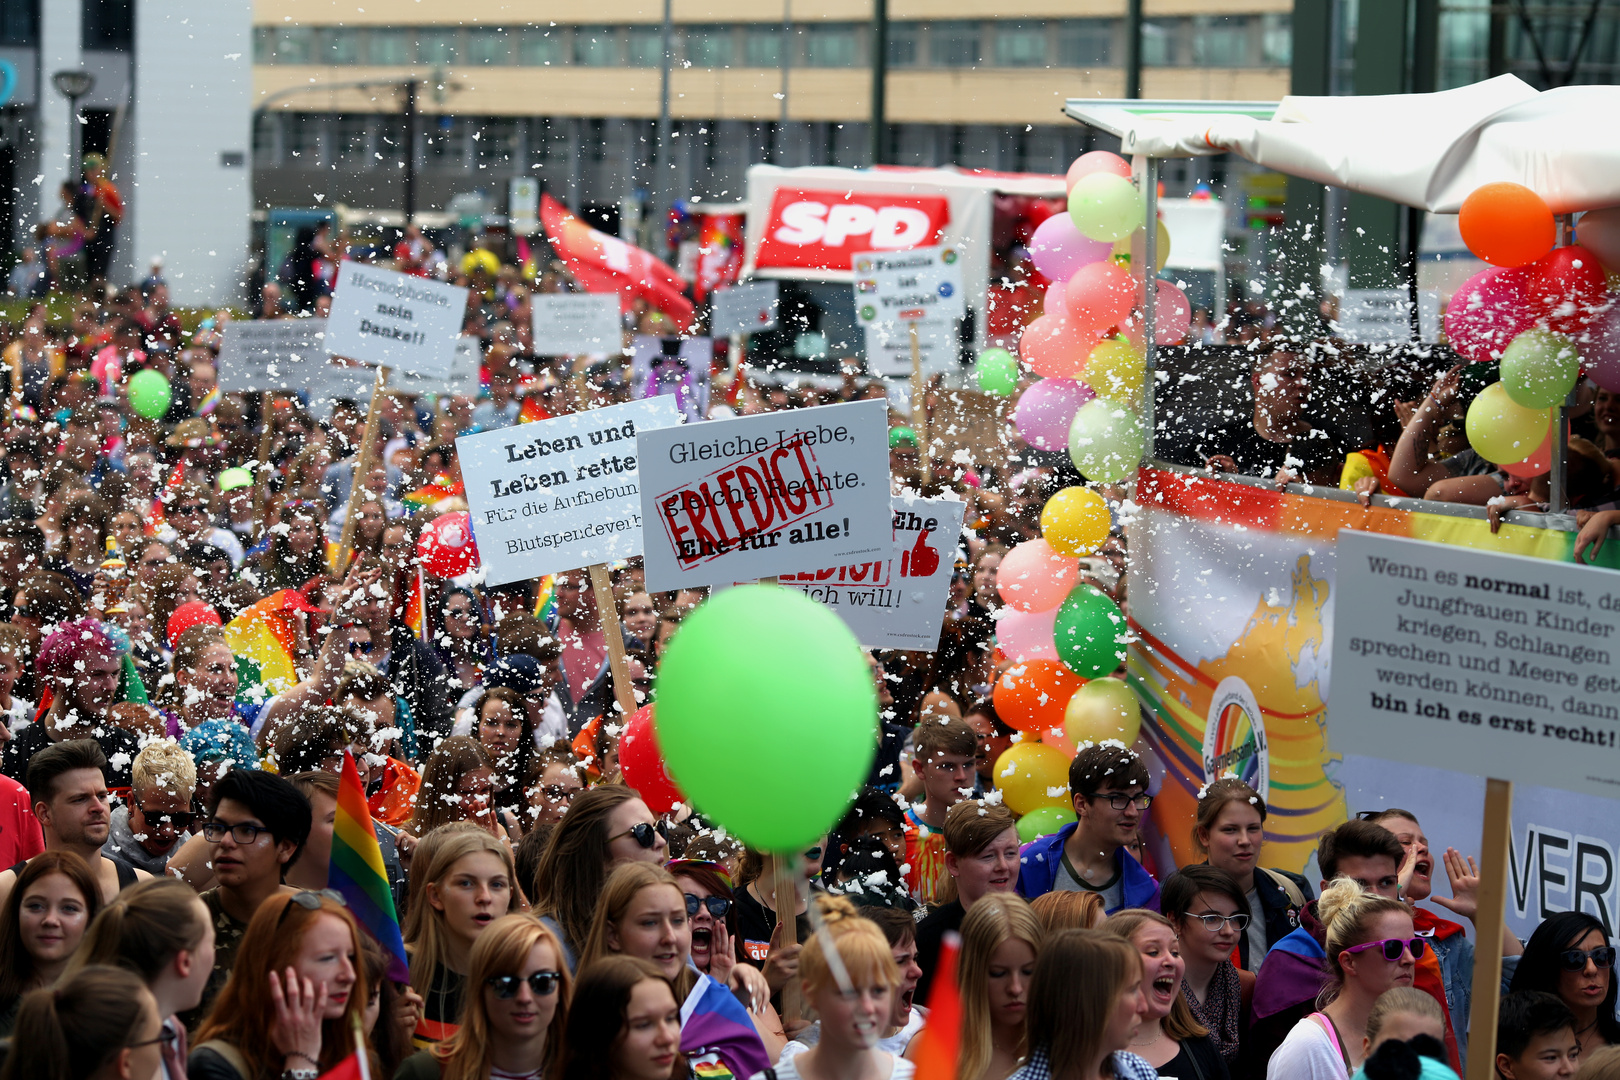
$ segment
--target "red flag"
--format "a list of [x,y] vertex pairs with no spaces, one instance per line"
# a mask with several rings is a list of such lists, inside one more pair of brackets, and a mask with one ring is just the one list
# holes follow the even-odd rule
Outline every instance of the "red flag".
[[961,941],[959,933],[949,932],[944,935],[928,1000],[929,1014],[921,1036],[916,1064],[916,1080],[956,1080],[958,1070],[962,1016],[960,996],[956,970]]
[[682,333],[690,329],[695,307],[684,294],[686,283],[674,270],[648,252],[594,229],[576,217],[548,194],[541,197],[540,215],[546,238],[573,275],[590,292],[618,292],[623,310],[629,310],[632,300],[639,297],[672,319]]
[[346,1058],[333,1068],[320,1076],[318,1080],[370,1080],[370,1072],[362,1052],[358,1051]]

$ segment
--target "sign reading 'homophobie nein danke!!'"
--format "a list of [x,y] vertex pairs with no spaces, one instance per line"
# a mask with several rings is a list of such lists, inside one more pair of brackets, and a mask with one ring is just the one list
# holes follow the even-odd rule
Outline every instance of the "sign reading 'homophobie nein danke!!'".
[[861,401],[647,432],[638,436],[643,515],[647,523],[644,559],[648,587],[655,591],[720,584],[828,567],[871,557],[886,558],[893,542],[890,524],[886,402]]
[[1620,793],[1620,580],[1611,571],[1527,557],[1495,554],[1345,529],[1339,533],[1330,706],[1335,751],[1428,762],[1439,768],[1616,798]]
[[644,537],[637,438],[646,432],[680,424],[680,415],[672,397],[656,397],[462,437],[456,441],[470,515],[488,585],[494,585],[642,554]]
[[466,309],[467,289],[371,266],[343,261],[333,294],[326,343],[329,354],[428,378],[447,379],[451,376],[455,351]]

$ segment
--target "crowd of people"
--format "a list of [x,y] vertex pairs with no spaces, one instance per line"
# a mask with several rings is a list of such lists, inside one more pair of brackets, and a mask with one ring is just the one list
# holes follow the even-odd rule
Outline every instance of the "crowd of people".
[[[997,791],[994,763],[1018,736],[995,712],[997,568],[1009,545],[1036,536],[1044,497],[1075,478],[1061,458],[1018,445],[1005,461],[922,460],[912,426],[896,422],[890,438],[894,485],[969,503],[938,649],[871,653],[879,741],[868,781],[820,843],[794,854],[749,851],[690,807],[656,815],[618,771],[621,722],[606,635],[622,634],[635,701],[649,700],[664,650],[703,592],[649,593],[637,559],[613,567],[609,597],[578,571],[488,588],[475,575],[444,582],[423,568],[416,541],[439,514],[464,507],[455,436],[627,399],[623,365],[538,361],[530,353],[526,278],[482,248],[448,259],[415,230],[373,257],[470,287],[466,331],[484,343],[480,397],[383,393],[369,411],[354,400],[220,392],[217,359],[227,312],[187,329],[156,280],[79,308],[60,326],[35,309],[0,354],[10,378],[0,475],[0,1006],[0,1033],[11,1037],[3,1078],[311,1079],[360,1053],[375,1076],[637,1080],[695,1077],[907,1078],[928,1051],[927,1001],[955,987],[957,1080],[1416,1077],[1491,1052],[1503,1078],[1620,1077],[1612,946],[1602,923],[1581,913],[1549,917],[1526,942],[1470,938],[1479,880],[1471,859],[1445,848],[1449,897],[1433,890],[1436,859],[1416,817],[1396,808],[1363,814],[1319,838],[1320,881],[1263,865],[1267,807],[1260,794],[1232,777],[1209,783],[1186,827],[1203,863],[1151,866],[1141,834],[1153,797],[1147,763],[1117,742],[1081,747],[1068,773],[1075,822],[1026,843]],[[409,956],[407,979],[329,886],[341,770],[352,760],[364,790]],[[884,395],[854,372],[825,390],[718,381],[710,414],[733,415]],[[1220,450],[1241,468],[1263,466],[1293,351],[1267,351],[1254,428]],[[263,317],[323,304],[335,242],[323,233],[288,257],[297,289],[265,291]],[[1506,993],[1495,1047],[1470,1046],[1468,1024],[1475,949],[1503,950]],[[291,677],[274,684],[235,628],[268,609],[279,614]],[[1124,535],[1119,527],[1082,575],[1124,603]],[[131,408],[128,380],[142,370],[165,375],[172,399],[158,418]],[[1446,396],[1441,384],[1412,418],[1417,440]],[[626,329],[659,331],[659,315],[638,308]],[[568,285],[553,267],[532,288]],[[1412,464],[1398,446],[1391,476]]]

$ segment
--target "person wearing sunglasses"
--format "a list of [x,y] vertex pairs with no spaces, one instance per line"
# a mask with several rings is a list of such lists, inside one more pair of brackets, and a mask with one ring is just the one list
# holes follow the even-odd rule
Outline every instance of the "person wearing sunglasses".
[[1316,907],[1325,930],[1328,982],[1321,999],[1330,1003],[1298,1022],[1271,1057],[1266,1073],[1268,1080],[1347,1080],[1360,1064],[1366,1043],[1367,1021],[1379,996],[1392,987],[1413,985],[1418,960],[1428,948],[1425,939],[1416,936],[1410,909],[1400,900],[1368,892],[1353,878],[1339,877],[1326,884]]
[[106,1076],[156,1078],[160,1073],[162,1048],[173,1043],[152,996],[136,974],[112,966],[87,966],[52,988],[37,990],[25,996],[18,1015],[10,1053],[0,1076],[4,1080],[66,1077],[75,1080]]
[[1229,872],[1211,865],[1187,866],[1166,878],[1161,889],[1161,911],[1175,931],[1185,968],[1180,989],[1194,1019],[1208,1030],[1216,1048],[1230,1070],[1237,1064],[1243,1030],[1246,1026],[1243,1003],[1255,980],[1253,975],[1236,967],[1231,960],[1251,918],[1244,892]]
[[1620,1022],[1615,1018],[1617,986],[1614,974],[1616,950],[1600,921],[1587,912],[1564,912],[1553,914],[1540,923],[1530,937],[1521,956],[1504,958],[1504,981],[1513,993],[1534,990],[1552,994],[1562,1001],[1575,1018],[1575,1031],[1583,1059],[1606,1045],[1620,1045]]
[[153,740],[137,754],[132,765],[132,789],[126,804],[112,811],[108,837],[102,851],[158,878],[166,874],[167,861],[189,836],[197,816],[192,810],[197,771],[190,755],[171,740]]
[[691,927],[690,955],[693,965],[719,982],[727,984],[740,955],[737,928],[738,913],[730,876],[718,863],[678,858],[667,865],[683,894]]
[[468,987],[477,991],[467,994],[458,1032],[429,1050],[420,1051],[403,1063],[394,1080],[437,1080],[442,1076],[481,1080],[559,1075],[573,979],[563,962],[561,944],[547,927],[531,916],[513,914],[497,919],[480,935],[469,957]]

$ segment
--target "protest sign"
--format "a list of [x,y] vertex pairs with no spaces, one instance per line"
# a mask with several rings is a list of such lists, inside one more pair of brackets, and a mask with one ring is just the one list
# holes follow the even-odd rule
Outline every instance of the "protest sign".
[[879,323],[899,324],[925,320],[942,321],[962,317],[965,313],[960,250],[949,246],[932,246],[897,252],[862,252],[853,256],[855,310],[858,322],[864,326]]
[[668,395],[673,397],[686,423],[702,421],[708,414],[711,369],[713,362],[713,339],[708,337],[662,338],[639,334],[633,340],[630,376],[632,397],[639,398]]
[[225,324],[217,366],[219,389],[224,392],[287,391],[307,388],[311,382],[309,370],[328,361],[324,341],[327,322],[324,318],[248,321],[234,320]]
[[886,558],[877,557],[821,570],[780,575],[780,585],[800,589],[833,609],[845,622],[863,646],[931,651],[937,648],[966,504],[955,499],[925,499],[908,494],[891,496],[892,547]]
[[644,556],[648,588],[657,591],[723,583],[823,568],[873,557],[886,558],[893,541],[890,523],[886,401],[861,401],[652,431],[638,436],[643,515],[647,522]]
[[1615,629],[1620,623],[1620,587],[1606,570],[1346,530],[1340,534],[1338,591],[1334,621],[1332,713],[1336,748],[1344,752],[1430,761],[1447,769],[1613,798],[1620,793],[1620,662]]
[[333,294],[325,345],[330,354],[390,368],[393,372],[448,379],[466,308],[467,289],[384,269],[343,261]]
[[534,351],[537,355],[602,354],[618,354],[624,351],[619,297],[612,293],[556,293],[532,295],[531,302]]
[[[874,374],[887,377],[907,377],[913,372],[913,357],[909,324],[874,323],[864,327],[868,369]],[[946,372],[958,366],[960,351],[956,321],[930,319],[917,322],[919,358],[921,371],[926,374]]]
[[457,438],[457,448],[472,524],[490,586],[641,554],[643,545],[642,508],[639,486],[637,438],[648,431],[680,424],[673,397],[657,397]]
[[457,340],[449,374],[446,378],[427,377],[411,374],[403,374],[393,380],[394,387],[403,392],[421,394],[458,394],[476,396],[480,390],[480,368],[482,361],[482,349],[480,340],[470,335],[460,335]]
[[738,336],[773,329],[777,326],[779,290],[777,281],[769,279],[739,284],[713,292],[710,322],[710,335],[719,338]]

